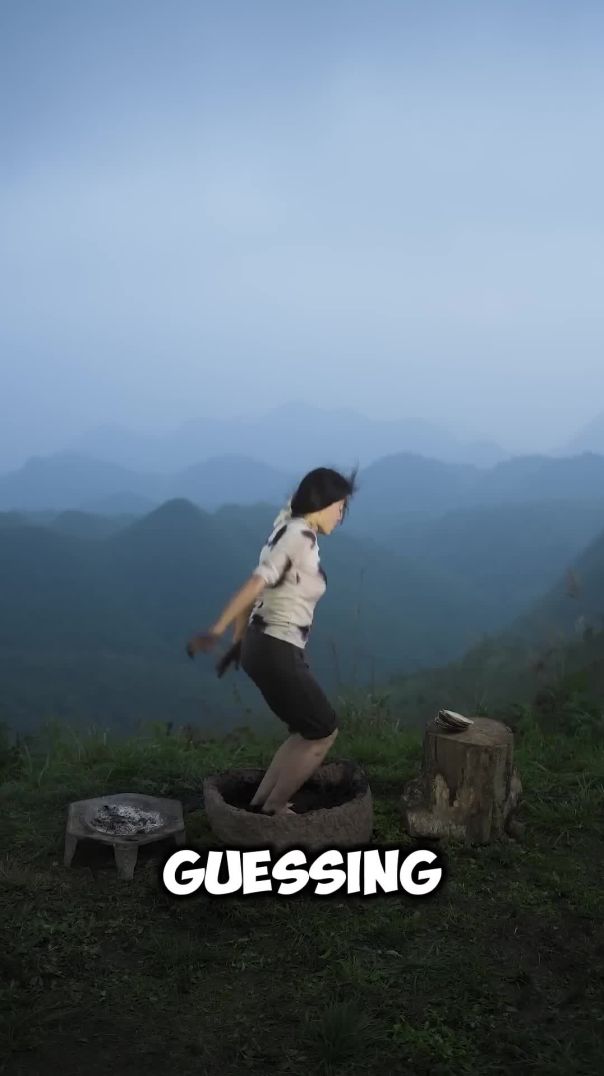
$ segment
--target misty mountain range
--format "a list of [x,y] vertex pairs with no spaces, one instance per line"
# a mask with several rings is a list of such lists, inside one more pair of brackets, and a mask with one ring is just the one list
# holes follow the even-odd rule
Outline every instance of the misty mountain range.
[[[71,454],[63,454],[29,460],[21,469],[0,478],[0,511],[80,510],[94,513],[140,515],[171,499],[187,499],[210,512],[225,504],[249,505],[262,502],[280,506],[293,491],[301,475],[246,457],[232,455],[212,458],[171,474],[129,471],[117,464]],[[604,457],[589,453],[569,458],[534,456],[514,458],[484,469],[468,464],[452,464],[406,452],[382,458],[359,471],[359,490],[350,514],[350,528],[368,534],[377,525],[400,519],[401,513],[424,513],[432,516],[463,508],[519,502],[591,499],[604,489]]]
[[[517,455],[491,440],[465,437],[438,423],[412,418],[389,421],[371,419],[349,408],[328,410],[300,402],[289,402],[260,416],[245,415],[231,419],[201,418],[184,423],[170,431],[154,435],[136,432],[118,425],[104,425],[86,432],[47,456],[64,455],[102,460],[130,471],[164,475],[184,470],[201,461],[216,457],[230,456],[250,458],[289,472],[299,473],[321,464],[347,467],[356,463],[365,468],[384,456],[409,453],[449,463],[464,463],[486,468]],[[588,452],[604,455],[604,413],[597,416],[569,440],[540,453],[548,457],[572,456]],[[146,502],[140,510],[151,507]]]
[[65,446],[69,452],[105,460],[133,470],[154,471],[164,474],[185,468],[195,462],[211,457],[228,455],[245,456],[273,465],[277,459],[281,470],[304,473],[319,464],[348,468],[356,463],[364,467],[385,455],[406,451],[451,462],[470,463],[476,466],[489,466],[508,457],[509,453],[493,442],[482,440],[468,441],[436,423],[412,418],[391,421],[371,419],[349,408],[327,410],[300,402],[289,402],[260,416],[242,416],[230,419],[207,417],[185,423],[175,430],[154,436],[136,433],[118,426],[104,426],[86,433]]
[[564,445],[557,454],[569,456],[586,452],[592,452],[600,454],[604,454],[604,412],[597,416]]
[[476,713],[478,706],[486,706],[490,715],[508,721],[511,705],[539,701],[539,705],[553,706],[559,718],[566,699],[573,714],[593,705],[600,709],[604,690],[604,530],[600,529],[591,541],[567,561],[565,570],[558,573],[556,579],[536,600],[498,632],[469,648],[460,660],[393,678],[390,685],[393,700],[400,712],[416,714],[419,720],[428,720],[443,703],[466,713]]
[[[218,682],[210,662],[189,663],[182,648],[189,633],[207,625],[252,570],[275,514],[302,474],[285,466],[277,443],[272,454],[279,466],[230,452],[172,471],[140,471],[71,452],[32,460],[0,481],[0,678],[3,687],[0,720],[23,730],[51,716],[132,727],[139,718],[198,722],[223,727],[269,711],[242,675]],[[425,694],[421,673],[465,658],[487,672],[492,658],[484,638],[492,637],[496,664],[511,638],[531,647],[556,631],[573,635],[601,622],[604,604],[604,456],[588,452],[570,457],[530,456],[506,459],[489,466],[440,460],[412,452],[399,452],[377,458],[359,471],[360,488],[344,527],[321,546],[329,583],[327,599],[319,610],[310,648],[313,669],[330,693],[347,686],[405,682],[406,718],[414,721],[414,676],[419,678],[421,699],[436,703],[439,677],[432,678],[433,695]],[[463,709],[462,699],[446,695],[445,704]],[[514,665],[505,666],[508,684],[514,685]]]
[[[271,525],[275,505],[224,506],[211,515],[183,499],[173,500],[139,518],[96,516],[70,511],[31,518],[14,513],[0,515],[0,680],[3,686],[0,719],[21,730],[53,716],[130,728],[140,719],[188,721],[222,727],[241,722],[243,711],[271,716],[243,675],[217,681],[211,662],[188,663],[182,648],[190,632],[206,627],[255,566],[259,549]],[[418,513],[412,524],[409,515],[374,535],[356,533],[347,526],[322,543],[322,560],[330,584],[309,645],[313,668],[328,691],[335,693],[339,687],[383,685],[477,653],[481,638],[514,629],[525,641],[545,635],[558,625],[566,632],[598,622],[604,607],[604,498],[508,504],[455,511],[434,519]],[[586,608],[567,596],[569,565],[579,561],[578,587],[590,592]],[[413,708],[406,707],[407,720],[415,720]]]
[[216,457],[186,468],[172,475],[138,473],[108,462],[71,454],[60,454],[52,457],[31,458],[20,470],[0,478],[0,510],[16,510],[77,509],[108,514],[122,513],[142,514],[173,498],[189,499],[210,511],[225,503],[247,504],[265,500],[281,502],[294,478],[264,463],[238,456]]
[[[262,700],[243,675],[218,682],[211,660],[188,661],[183,648],[191,633],[205,629],[254,568],[271,521],[265,508],[226,507],[212,516],[185,501],[177,499],[109,534],[84,537],[14,520],[0,529],[0,681],[3,685],[0,718],[21,729],[57,715],[131,726],[136,719],[153,717],[185,721],[226,720],[230,709],[241,715],[241,705],[231,697],[235,686],[245,702],[267,712]],[[414,669],[432,661],[446,661],[459,654],[481,635],[484,626],[499,622],[500,612],[488,598],[433,566],[426,569],[368,541],[343,532],[322,545],[322,561],[328,578],[329,598],[320,611],[308,646],[314,669],[327,688],[335,692],[341,683],[381,681],[399,669]]]

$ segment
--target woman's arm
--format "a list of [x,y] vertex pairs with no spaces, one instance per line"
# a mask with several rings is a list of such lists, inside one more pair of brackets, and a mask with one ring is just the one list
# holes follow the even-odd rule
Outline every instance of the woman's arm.
[[305,541],[298,531],[284,526],[281,537],[270,550],[264,552],[261,562],[244,585],[231,600],[210,630],[210,635],[221,636],[232,622],[236,622],[236,638],[239,638],[245,628],[245,623],[251,609],[264,589],[278,584],[300,554],[300,550],[304,547]]
[[236,643],[240,641],[246,629],[251,612],[255,604],[255,600],[237,616],[234,623],[233,638],[233,642]]
[[244,612],[249,616],[249,611],[268,584],[259,574],[253,574],[229,602],[218,619],[210,629],[210,633],[216,635],[222,635],[233,621],[237,621],[237,627],[242,621]]

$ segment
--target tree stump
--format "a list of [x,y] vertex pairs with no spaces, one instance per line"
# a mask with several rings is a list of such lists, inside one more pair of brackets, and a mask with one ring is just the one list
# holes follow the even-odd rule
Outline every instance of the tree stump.
[[407,784],[400,800],[406,831],[413,837],[451,837],[464,839],[468,843],[485,844],[513,830],[511,815],[516,808],[522,791],[521,783],[513,765],[513,734],[511,729],[501,722],[486,718],[474,718],[472,725],[460,732],[450,732],[431,722],[426,728],[423,747],[422,775]]

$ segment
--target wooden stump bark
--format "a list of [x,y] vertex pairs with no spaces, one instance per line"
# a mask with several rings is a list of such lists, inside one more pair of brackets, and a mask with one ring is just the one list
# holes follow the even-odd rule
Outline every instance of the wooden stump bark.
[[472,725],[460,732],[448,732],[432,722],[426,728],[423,747],[422,774],[405,787],[401,801],[401,807],[406,830],[412,837],[452,837],[464,839],[468,843],[486,844],[513,830],[512,818],[522,791],[521,783],[513,765],[513,734],[510,728],[501,722],[486,718],[474,718]]

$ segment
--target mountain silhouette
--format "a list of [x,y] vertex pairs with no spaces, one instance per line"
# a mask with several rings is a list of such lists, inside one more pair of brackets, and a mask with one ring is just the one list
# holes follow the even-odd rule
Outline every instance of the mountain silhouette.
[[183,469],[197,461],[224,454],[249,455],[272,466],[276,458],[275,445],[280,467],[289,472],[302,472],[321,464],[348,467],[356,463],[366,467],[381,456],[402,451],[409,451],[453,462],[472,463],[479,466],[490,466],[510,455],[498,445],[486,439],[458,437],[439,423],[418,419],[378,420],[370,418],[350,408],[322,408],[298,401],[291,401],[259,415],[245,414],[225,419],[209,416],[188,421],[174,430],[153,435],[141,434],[116,426],[100,427],[81,436],[69,445],[70,450],[118,463],[129,468],[165,472]]

